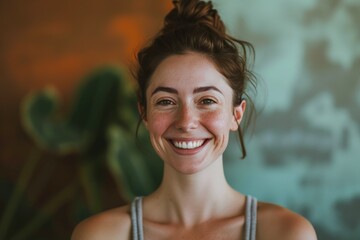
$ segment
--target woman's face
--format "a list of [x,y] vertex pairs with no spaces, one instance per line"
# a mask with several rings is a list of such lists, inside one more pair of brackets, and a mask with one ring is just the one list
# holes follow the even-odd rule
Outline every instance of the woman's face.
[[204,169],[216,160],[220,160],[228,142],[229,132],[237,129],[245,108],[245,102],[234,108],[232,103],[233,91],[227,83],[223,75],[218,72],[214,64],[203,55],[196,53],[187,53],[183,55],[174,55],[167,58],[157,67],[150,80],[149,86],[146,92],[147,104],[147,110],[144,121],[145,125],[149,132],[152,144],[155,150],[165,163],[181,173],[190,174],[198,172]]

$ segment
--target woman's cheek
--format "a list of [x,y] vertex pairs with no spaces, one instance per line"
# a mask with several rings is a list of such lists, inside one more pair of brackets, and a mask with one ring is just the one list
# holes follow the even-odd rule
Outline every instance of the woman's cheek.
[[217,129],[217,131],[221,129],[228,128],[229,124],[228,118],[227,114],[222,111],[216,111],[212,112],[209,112],[203,115],[202,117],[203,123],[207,125],[213,129],[213,130]]
[[149,132],[155,135],[161,135],[166,129],[168,119],[166,114],[154,114],[149,116],[148,127]]

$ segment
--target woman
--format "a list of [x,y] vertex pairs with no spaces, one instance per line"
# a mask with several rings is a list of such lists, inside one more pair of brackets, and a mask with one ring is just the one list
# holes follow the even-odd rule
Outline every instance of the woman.
[[270,239],[309,240],[316,239],[316,235],[310,223],[302,217],[282,207],[262,202],[257,203],[256,199],[242,194],[231,188],[225,178],[223,170],[223,153],[227,146],[230,131],[238,131],[244,158],[246,154],[239,125],[243,118],[247,103],[252,103],[245,93],[246,87],[255,80],[248,69],[246,60],[247,50],[253,47],[248,43],[234,38],[226,34],[224,25],[212,4],[197,0],[174,1],[174,9],[166,16],[164,27],[149,45],[138,53],[138,67],[135,75],[139,86],[138,98],[141,120],[149,132],[153,147],[164,162],[164,171],[162,183],[155,192],[142,198],[136,198],[132,205],[110,210],[89,218],[78,225],[73,234],[72,240],[95,239],[245,239],[265,240]]

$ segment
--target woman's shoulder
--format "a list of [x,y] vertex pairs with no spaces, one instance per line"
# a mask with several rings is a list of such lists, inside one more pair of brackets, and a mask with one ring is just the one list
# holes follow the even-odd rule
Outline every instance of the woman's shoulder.
[[280,206],[271,203],[259,202],[258,207],[258,235],[259,239],[276,239],[297,240],[301,240],[305,239],[310,240],[315,240],[317,239],[315,231],[311,223],[306,219],[300,215],[290,210]]
[[95,240],[110,239],[130,239],[131,233],[131,228],[130,205],[125,206],[109,210],[103,212],[95,215],[84,220],[77,225],[73,231],[71,239],[74,240]]

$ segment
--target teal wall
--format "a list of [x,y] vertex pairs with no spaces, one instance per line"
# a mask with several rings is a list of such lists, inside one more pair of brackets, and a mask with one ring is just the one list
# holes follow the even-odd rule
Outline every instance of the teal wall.
[[347,240],[360,238],[360,80],[360,0],[305,0],[301,1],[289,0],[214,0],[214,4],[218,9],[230,33],[241,39],[249,41],[255,45],[256,57],[254,69],[259,77],[258,93],[255,98],[256,104],[261,113],[257,118],[254,133],[247,136],[248,157],[243,161],[239,159],[241,155],[236,138],[230,145],[226,155],[226,175],[233,186],[240,191],[254,195],[261,200],[283,205],[306,216],[315,226],[320,239],[342,239]]

